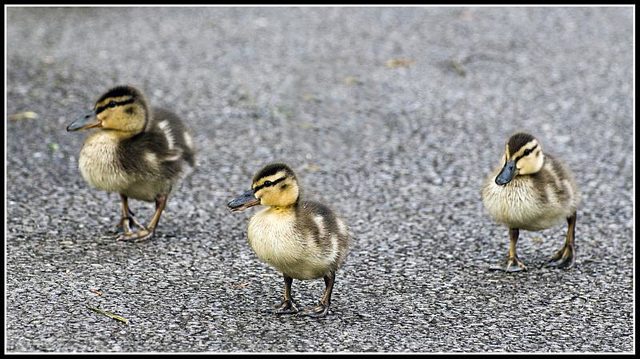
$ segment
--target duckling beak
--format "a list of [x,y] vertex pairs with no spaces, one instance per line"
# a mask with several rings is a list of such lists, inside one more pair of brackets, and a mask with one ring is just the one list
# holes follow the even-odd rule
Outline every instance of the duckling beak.
[[101,127],[102,125],[101,121],[97,117],[96,111],[93,110],[88,113],[82,116],[77,119],[67,127],[67,131],[72,132],[70,131],[75,131],[92,128],[97,127]]
[[242,211],[250,207],[260,204],[260,199],[255,197],[255,193],[253,189],[247,191],[228,203],[228,206],[232,212]]
[[498,185],[505,185],[508,183],[515,177],[517,170],[515,161],[508,161],[503,168],[496,178],[494,182]]

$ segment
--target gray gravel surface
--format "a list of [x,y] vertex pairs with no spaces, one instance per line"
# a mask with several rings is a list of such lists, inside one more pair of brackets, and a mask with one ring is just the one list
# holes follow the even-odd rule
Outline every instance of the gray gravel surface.
[[[6,305],[6,352],[364,352],[635,352],[633,285],[633,8],[619,8],[31,8],[7,8]],[[122,82],[142,87],[153,105],[171,108],[185,118],[199,149],[198,168],[170,198],[155,240],[135,244],[115,242],[110,228],[119,218],[119,195],[90,189],[77,168],[78,152],[87,133],[66,133],[65,127],[106,89]],[[230,214],[225,203],[248,188],[254,171],[273,160],[289,162],[301,178],[305,196],[329,204],[348,221],[357,241],[338,277],[328,318],[274,317],[262,311],[281,299],[284,282],[276,271],[259,262],[246,241],[246,224],[254,210]],[[507,256],[508,230],[490,220],[478,195],[483,180],[498,163],[508,136],[521,129],[540,138],[545,149],[573,167],[585,201],[577,216],[577,266],[567,272],[540,267],[563,243],[566,224],[537,233],[523,232],[517,249],[529,272],[512,274],[487,271],[489,265]],[[294,281],[294,297],[303,307],[315,304],[325,287],[322,281]],[[153,204],[131,201],[138,218],[149,220]],[[92,311],[87,306],[99,307],[130,319],[128,325]],[[38,113],[38,119],[10,117],[27,111]]]

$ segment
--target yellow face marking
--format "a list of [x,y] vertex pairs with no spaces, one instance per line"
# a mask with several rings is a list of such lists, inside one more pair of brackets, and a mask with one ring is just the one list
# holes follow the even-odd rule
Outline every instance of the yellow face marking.
[[[533,140],[528,143],[520,148],[517,152],[510,156],[511,160],[515,160],[519,157],[523,155],[525,151],[533,149],[534,147],[538,145],[538,141],[537,140]],[[532,154],[536,152],[531,152]]]
[[[251,186],[255,191],[255,197],[261,199],[261,204],[274,207],[286,207],[295,203],[298,197],[299,193],[298,185],[294,177],[287,176],[287,172],[283,170],[273,175],[262,177]],[[276,186],[264,186],[267,181],[274,183],[277,181]]]
[[[523,175],[535,173],[541,169],[543,165],[543,157],[541,148],[537,140],[533,140],[525,145],[512,156],[512,160],[517,160],[516,166],[518,171],[518,175]],[[525,152],[529,152],[526,156]]]
[[[143,107],[137,102],[133,96],[125,95],[124,96],[110,97],[96,104],[95,109],[98,112],[96,116],[101,123],[101,128],[116,130],[124,132],[128,135],[141,132],[145,124],[145,112]],[[113,103],[117,104],[113,107],[108,106]]]
[[123,95],[125,96],[114,97],[110,97],[95,105],[95,109],[106,106],[111,102],[113,101],[117,103],[126,101],[131,99],[133,97],[128,95]]
[[284,171],[280,171],[273,175],[260,178],[259,180],[252,185],[252,189],[263,185],[266,181],[274,182],[279,179],[283,177],[286,177],[286,171],[282,170]]

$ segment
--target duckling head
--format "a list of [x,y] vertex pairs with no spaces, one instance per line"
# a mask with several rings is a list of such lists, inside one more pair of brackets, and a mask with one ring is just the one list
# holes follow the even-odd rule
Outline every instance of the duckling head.
[[228,203],[228,207],[234,212],[243,210],[256,205],[263,205],[282,208],[291,206],[298,202],[299,194],[299,188],[297,179],[291,168],[284,164],[280,163],[275,163],[266,166],[256,173],[252,182],[252,189],[244,193]]
[[502,169],[495,179],[495,183],[499,185],[505,185],[519,175],[525,175],[537,173],[543,167],[544,157],[539,141],[532,135],[525,133],[517,133],[510,137],[506,144],[505,154],[503,156],[503,161],[504,165]]
[[122,132],[124,134],[134,135],[143,131],[148,121],[149,113],[149,109],[146,99],[140,90],[130,86],[117,86],[104,93],[96,102],[92,110],[77,119],[67,127],[67,131],[75,131],[93,128],[97,128],[108,129]]

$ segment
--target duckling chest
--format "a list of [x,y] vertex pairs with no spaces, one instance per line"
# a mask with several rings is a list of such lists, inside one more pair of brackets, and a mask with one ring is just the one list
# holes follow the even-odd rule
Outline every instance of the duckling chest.
[[[534,184],[529,181],[515,181],[506,186],[498,186],[491,180],[486,183],[482,193],[484,205],[487,210],[496,221],[506,224],[507,226],[529,230],[539,230],[550,227],[559,221],[562,217],[563,210],[555,202],[543,201],[540,188],[536,188]],[[553,197],[553,193],[545,190],[544,196],[549,197]]]
[[248,229],[248,240],[251,247],[258,256],[260,260],[273,266],[281,271],[286,272],[288,267],[294,266],[304,258],[304,245],[296,228],[295,223],[295,213],[274,213],[266,209],[255,214],[249,222]]
[[115,137],[108,134],[96,133],[88,137],[80,152],[79,159],[79,168],[84,179],[91,185],[100,189],[114,191],[123,191],[131,181],[129,177],[122,167],[118,154],[118,148],[119,140]]

